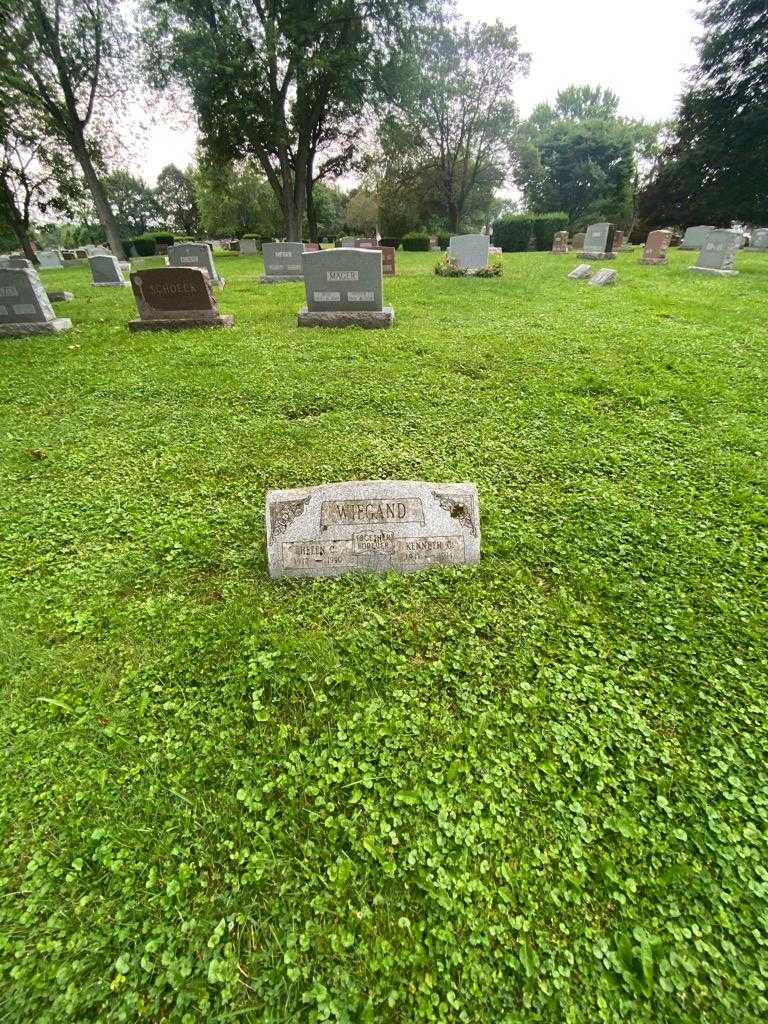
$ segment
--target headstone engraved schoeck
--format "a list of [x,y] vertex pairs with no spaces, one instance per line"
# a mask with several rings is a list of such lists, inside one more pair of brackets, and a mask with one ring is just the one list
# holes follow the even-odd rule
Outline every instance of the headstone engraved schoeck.
[[616,258],[613,249],[614,226],[607,222],[600,222],[589,226],[585,235],[583,249],[579,254],[582,258],[607,260]]
[[701,249],[710,233],[716,229],[711,225],[700,225],[687,228],[680,244],[680,250],[694,250]]
[[567,254],[569,250],[569,235],[568,231],[559,231],[554,233],[553,239],[552,250],[553,253],[562,254]]
[[130,282],[124,279],[120,265],[114,256],[98,254],[89,257],[89,263],[93,279],[92,286],[97,287],[130,287]]
[[223,290],[226,281],[217,273],[210,246],[206,243],[187,242],[172,244],[168,249],[168,266],[182,268],[199,268],[206,272],[212,284],[216,285]]
[[263,243],[262,250],[264,261],[265,273],[260,279],[261,283],[299,282],[303,280],[302,261],[302,256],[305,250],[303,242],[278,242],[276,243]]
[[581,264],[568,274],[568,278],[578,280],[591,278],[593,272],[593,267],[589,264]]
[[475,271],[483,269],[488,265],[490,242],[489,237],[484,234],[469,234],[465,235],[451,235],[448,253],[450,258],[456,262],[461,269],[469,271]]
[[607,286],[614,285],[618,279],[618,272],[609,268],[602,268],[589,279],[588,284],[591,286]]
[[383,283],[382,254],[377,250],[336,248],[314,253],[304,253],[302,257],[307,305],[298,313],[298,326],[325,326],[329,327],[358,326],[369,328],[388,328],[394,321],[394,309],[383,306]]
[[643,255],[639,263],[650,265],[656,265],[665,264],[669,261],[667,255],[672,235],[671,231],[665,230],[654,230],[648,234]]
[[725,229],[721,229],[710,232],[700,252],[696,265],[688,268],[692,271],[707,273],[723,276],[732,276],[738,273],[734,268],[736,255],[741,245],[741,232]]
[[143,270],[131,274],[131,283],[140,318],[129,322],[129,329],[133,331],[175,329],[198,327],[230,327],[234,322],[233,315],[222,315],[214,298],[208,276],[201,268],[183,267],[166,267],[157,269]]
[[269,491],[266,498],[266,525],[269,572],[271,576],[316,577],[336,576],[351,571],[413,571],[433,565],[463,565],[480,561],[480,527],[478,493],[475,484],[432,483],[424,481],[352,481],[300,489]]
[[0,336],[23,336],[41,333],[54,333],[70,329],[72,325],[71,320],[57,317],[35,270],[27,268],[0,268]]

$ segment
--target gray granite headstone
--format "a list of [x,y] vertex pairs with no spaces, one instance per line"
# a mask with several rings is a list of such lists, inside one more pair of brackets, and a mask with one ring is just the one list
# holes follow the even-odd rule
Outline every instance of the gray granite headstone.
[[462,269],[470,271],[483,269],[488,265],[490,242],[489,237],[484,234],[468,234],[464,235],[451,235],[448,253],[450,258]]
[[607,268],[600,268],[588,282],[589,286],[605,286],[614,285],[618,279],[618,275],[617,271]]
[[589,225],[585,234],[583,249],[580,255],[584,258],[609,259],[616,258],[613,249],[614,226],[608,222],[602,222]]
[[223,288],[225,283],[216,270],[210,246],[206,243],[186,242],[174,244],[168,248],[168,267],[194,267],[204,270],[208,275],[211,283]]
[[768,250],[768,228],[762,227],[753,230],[750,244],[750,248],[758,250]]
[[340,241],[340,247],[345,248],[355,248],[357,240],[355,237],[343,237]]
[[664,264],[668,262],[667,254],[672,236],[671,231],[665,230],[654,230],[649,233],[646,240],[643,256],[639,262],[643,264],[653,265]]
[[695,271],[725,276],[730,276],[739,272],[734,269],[736,255],[741,245],[741,232],[725,229],[719,229],[710,232],[700,252],[696,265],[688,269]]
[[17,269],[33,269],[33,265],[31,261],[25,257],[11,256],[8,262],[9,267]]
[[241,238],[239,243],[240,247],[239,250],[242,255],[257,255],[259,251],[259,245],[257,240],[253,238]]
[[680,250],[694,250],[701,249],[710,233],[716,229],[711,225],[700,225],[687,228],[680,244]]
[[478,492],[475,484],[432,483],[424,481],[352,481],[299,489],[268,491],[266,499],[266,526],[269,572],[272,577],[327,577],[353,571],[413,571],[436,565],[465,565],[480,561],[480,525]]
[[41,269],[60,269],[64,264],[59,251],[55,250],[41,250],[36,253]]
[[130,287],[130,282],[124,279],[120,265],[114,255],[99,255],[88,257],[93,280],[91,284],[95,287]]
[[64,318],[57,318],[36,271],[28,268],[0,268],[0,336],[21,336],[40,333],[52,333],[70,329],[72,325],[71,320]]
[[302,255],[304,251],[304,242],[278,242],[276,243],[264,243],[262,247],[264,262],[265,272],[261,279],[261,283],[297,282],[303,280],[302,273]]
[[581,264],[568,274],[568,278],[578,280],[591,278],[593,272],[593,267],[589,264]]
[[233,315],[221,315],[211,289],[210,279],[202,268],[163,267],[131,273],[131,283],[140,318],[129,323],[129,330],[160,330],[172,328],[211,327],[230,327],[234,322]]
[[304,253],[302,257],[307,304],[299,314],[298,322],[300,326],[345,326],[390,327],[395,316],[392,307],[383,306],[383,281],[382,254],[376,250],[335,248],[314,253]]

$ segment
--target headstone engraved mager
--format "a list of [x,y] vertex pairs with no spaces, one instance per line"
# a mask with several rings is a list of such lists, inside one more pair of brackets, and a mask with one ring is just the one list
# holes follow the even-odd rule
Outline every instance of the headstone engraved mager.
[[701,249],[710,233],[715,230],[715,227],[710,225],[700,225],[687,228],[680,244],[680,250],[694,250]]
[[302,256],[305,250],[303,242],[278,242],[276,243],[263,243],[262,250],[264,261],[265,273],[260,279],[261,283],[299,282],[303,280],[302,265]]
[[234,322],[234,316],[220,314],[212,292],[208,275],[200,268],[165,267],[156,269],[144,270],[131,274],[131,283],[140,318],[129,322],[129,329],[133,331],[174,329],[198,327],[230,327]]
[[613,247],[614,228],[612,224],[607,222],[601,222],[589,226],[586,232],[581,257],[587,259],[597,259],[606,260],[615,258]]
[[269,491],[266,500],[267,551],[270,575],[302,577],[335,576],[352,571],[413,571],[433,565],[462,565],[480,561],[480,527],[478,493],[475,484],[432,483],[423,481],[353,481],[301,489]]
[[206,243],[189,242],[172,244],[168,249],[168,267],[185,267],[200,268],[208,274],[211,283],[223,289],[226,281],[217,273],[210,246]]
[[672,235],[671,231],[665,230],[654,230],[648,234],[643,255],[639,263],[650,265],[655,265],[666,264],[668,261],[667,254]]
[[490,241],[488,236],[484,234],[469,234],[465,235],[451,235],[448,253],[450,258],[463,270],[472,271],[480,270],[488,266]]
[[27,268],[0,268],[0,336],[23,336],[41,333],[53,333],[70,329],[72,324],[70,319],[57,317],[35,270]]
[[731,276],[739,273],[734,268],[736,255],[741,245],[742,232],[737,231],[721,229],[710,232],[700,252],[696,265],[688,268],[692,271],[707,273],[723,276]]
[[302,257],[307,305],[298,313],[298,326],[326,326],[330,327],[359,326],[370,328],[389,328],[395,320],[393,307],[383,305],[383,285],[382,254],[377,250],[335,248],[314,253],[304,253]]

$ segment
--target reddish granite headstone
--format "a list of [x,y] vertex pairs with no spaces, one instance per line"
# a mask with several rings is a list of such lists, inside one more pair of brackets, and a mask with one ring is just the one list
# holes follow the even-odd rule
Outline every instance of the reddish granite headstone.
[[649,233],[646,240],[644,252],[640,262],[644,264],[664,264],[668,262],[667,257],[667,252],[672,236],[672,232],[665,230],[656,230]]
[[139,312],[140,319],[129,322],[129,329],[134,331],[189,327],[230,326],[235,322],[232,315],[221,315],[213,295],[208,277],[203,269],[188,267],[167,267],[140,271],[131,274],[131,283]]
[[552,252],[560,254],[568,253],[569,249],[568,243],[569,239],[569,235],[568,231],[559,231],[554,234],[553,239]]

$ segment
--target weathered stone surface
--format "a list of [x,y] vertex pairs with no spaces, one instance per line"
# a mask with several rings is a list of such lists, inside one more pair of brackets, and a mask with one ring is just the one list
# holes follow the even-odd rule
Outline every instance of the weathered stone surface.
[[357,239],[353,237],[343,237],[340,241],[340,248],[356,248]]
[[279,242],[277,243],[264,243],[262,248],[265,270],[265,274],[260,278],[261,283],[268,283],[295,282],[303,280],[302,257],[304,250],[304,242]]
[[89,257],[89,264],[93,278],[92,287],[130,287],[130,282],[123,277],[122,267],[114,256],[100,254]]
[[256,255],[260,252],[258,240],[251,238],[242,238],[239,242],[239,250],[241,255]]
[[305,252],[315,252],[320,251],[320,247],[319,243],[315,242],[305,242],[303,244]]
[[581,264],[568,274],[568,278],[578,280],[583,279],[587,279],[591,277],[593,273],[593,268],[588,264]]
[[688,269],[694,271],[725,276],[735,275],[739,272],[733,269],[737,252],[741,246],[741,232],[724,229],[720,229],[710,232],[700,252],[696,265]]
[[315,577],[335,576],[352,571],[414,571],[434,565],[464,565],[480,561],[480,525],[478,493],[475,484],[432,483],[424,481],[352,481],[300,489],[269,491],[266,498],[266,534],[270,576]]
[[380,246],[379,248],[382,254],[382,266],[383,276],[396,276],[396,263],[395,248],[391,246]]
[[372,311],[382,312],[383,307],[383,277],[381,253],[376,250],[336,248],[314,253],[305,253],[302,257],[306,296],[307,312]]
[[716,229],[711,225],[700,225],[687,228],[680,244],[680,250],[694,250],[701,249],[710,233]]
[[168,267],[189,268],[198,268],[204,270],[208,275],[211,283],[223,289],[225,282],[219,275],[215,266],[210,246],[206,243],[187,242],[183,243],[176,243],[168,248]]
[[7,265],[12,268],[19,269],[34,269],[32,262],[25,257],[13,256],[9,258]]
[[618,279],[618,275],[617,271],[607,268],[602,268],[587,282],[591,286],[607,286],[614,285]]
[[201,268],[183,267],[168,267],[139,271],[131,274],[131,283],[141,319],[128,322],[131,331],[199,327],[229,327],[235,322],[232,315],[221,315],[213,295],[208,274]]
[[59,302],[72,301],[74,298],[74,293],[67,291],[54,291],[48,290],[46,293],[50,302]]
[[574,235],[572,241],[572,246],[573,250],[578,251],[582,250],[584,246],[585,237],[586,237],[585,233],[581,232]]
[[612,251],[616,253],[620,252],[625,242],[625,234],[623,230],[617,229],[614,232],[612,247]]
[[768,249],[768,228],[764,227],[760,227],[753,230],[750,243],[750,248],[763,251]]
[[469,234],[465,235],[451,235],[448,253],[450,258],[456,262],[461,269],[468,270],[478,270],[488,266],[490,244],[489,237],[484,234]]
[[656,230],[649,233],[646,240],[643,256],[639,262],[643,264],[653,265],[664,264],[668,262],[667,255],[672,236],[671,231],[665,230]]
[[562,254],[567,254],[569,250],[569,231],[559,231],[554,233],[553,239],[552,250],[553,253]]
[[589,226],[586,232],[581,257],[587,259],[614,259],[613,245],[614,227],[610,222],[601,222]]
[[72,325],[69,319],[57,318],[40,280],[33,268],[0,268],[0,336],[22,336],[40,333],[50,333],[70,329]]
[[40,269],[59,269],[63,267],[64,263],[59,251],[53,250],[40,250],[36,253],[40,265]]

